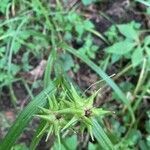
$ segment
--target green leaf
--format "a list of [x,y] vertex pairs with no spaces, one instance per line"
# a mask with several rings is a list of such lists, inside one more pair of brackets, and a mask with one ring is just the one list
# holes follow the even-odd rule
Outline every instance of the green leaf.
[[[74,12],[72,12],[68,14],[67,18],[69,22],[74,24],[75,23],[77,22],[75,21],[79,21],[80,23],[80,18],[78,14]],[[70,28],[71,28],[71,27],[70,26]]]
[[148,46],[150,43],[150,36],[146,36],[144,39],[144,46]]
[[14,44],[13,48],[14,54],[17,54],[20,48],[21,48],[21,44],[20,43],[16,41]]
[[150,7],[146,9],[146,14],[149,15],[150,15]]
[[71,126],[77,122],[77,120],[74,116],[64,127],[62,130],[63,131],[67,129],[67,128]]
[[16,75],[20,70],[20,66],[12,63],[11,65],[11,69],[10,70],[13,75]]
[[75,29],[79,36],[83,36],[82,35],[84,31],[84,26],[82,24],[78,23],[77,25],[76,23]]
[[140,140],[139,142],[139,146],[140,150],[149,150],[148,146],[147,145],[145,140]]
[[135,30],[134,25],[136,23],[132,24],[134,23],[131,23],[127,24],[117,25],[118,28],[121,34],[125,36],[126,38],[134,40],[138,40],[138,32]]
[[111,64],[113,64],[121,59],[122,56],[120,55],[112,54],[111,57]]
[[1,0],[0,3],[0,12],[5,13],[8,6],[10,2],[10,0]]
[[55,49],[53,49],[48,58],[47,63],[45,70],[44,77],[44,88],[45,86],[46,88],[51,81],[51,77],[50,79],[52,71],[52,67],[56,59],[56,56]]
[[101,127],[99,123],[98,125],[98,123],[94,118],[92,122],[93,124],[93,133],[100,145],[102,146],[104,150],[114,150],[114,146],[113,145],[109,139],[107,135],[104,131],[102,127]]
[[129,146],[133,146],[137,144],[137,143],[141,138],[141,132],[138,130],[132,129],[129,133],[128,137],[127,138],[127,142]]
[[150,120],[150,109],[148,112],[147,110],[147,115]]
[[136,0],[136,1],[141,3],[149,7],[150,7],[150,0]]
[[82,0],[82,2],[84,5],[88,5],[92,4],[92,2],[96,1],[94,0]]
[[69,150],[76,150],[77,148],[78,140],[77,142],[77,137],[78,136],[74,135],[70,137],[65,139],[65,141],[64,141],[67,147],[71,149]]
[[89,142],[88,146],[88,150],[97,150],[98,149],[98,145],[94,143]]
[[36,148],[36,147],[41,139],[44,133],[42,134],[40,134],[42,129],[43,129],[46,123],[46,121],[42,120],[40,124],[36,130],[36,131],[32,139],[32,141],[30,145],[30,150],[35,150]]
[[79,48],[78,52],[79,52],[83,55],[87,55],[87,57],[91,58],[95,58],[95,54],[98,49],[98,46],[97,46],[93,44],[93,40],[91,35],[88,35],[83,46],[80,48]]
[[105,33],[106,36],[108,40],[112,43],[118,40],[118,34],[117,29],[115,25],[113,25],[110,27],[109,28]]
[[94,27],[93,23],[89,20],[85,20],[83,23],[85,29],[89,30],[90,29],[94,28]]
[[143,59],[143,52],[141,47],[139,47],[135,49],[132,55],[132,61],[133,67],[135,67],[141,63]]
[[72,34],[68,31],[67,31],[64,36],[64,39],[67,41],[71,42],[72,38]]
[[23,65],[22,66],[23,71],[30,72],[28,71],[32,69],[32,67],[29,63],[29,52],[28,51],[24,53],[22,57],[21,61]]
[[93,110],[93,114],[97,116],[101,116],[109,113],[110,114],[112,112],[104,110],[101,108],[96,108],[94,109]]
[[134,48],[136,44],[133,42],[126,40],[116,43],[113,45],[107,48],[106,49],[107,52],[110,53],[121,55],[123,55],[129,52]]
[[60,57],[61,60],[63,65],[62,66],[64,67],[64,71],[68,71],[69,70],[74,66],[74,62],[70,54],[66,53],[65,54],[61,54]]

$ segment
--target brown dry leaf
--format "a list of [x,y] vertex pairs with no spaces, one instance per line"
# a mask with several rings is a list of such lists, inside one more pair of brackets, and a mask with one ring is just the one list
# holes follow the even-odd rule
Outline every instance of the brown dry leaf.
[[32,76],[34,79],[35,80],[41,78],[43,75],[47,61],[45,60],[41,60],[41,61],[37,67],[29,72]]
[[24,72],[19,74],[21,75],[21,76],[27,80],[31,82],[37,81],[36,80],[41,78],[43,75],[46,65],[47,61],[45,60],[41,60],[41,61],[38,66],[29,72],[25,73]]

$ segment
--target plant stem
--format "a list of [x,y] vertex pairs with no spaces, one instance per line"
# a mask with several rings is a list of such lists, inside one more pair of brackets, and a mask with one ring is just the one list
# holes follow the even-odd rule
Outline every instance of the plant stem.
[[16,107],[17,99],[14,92],[12,85],[11,83],[9,86],[9,87],[11,99],[12,103],[14,106],[15,107]]
[[113,79],[116,80],[121,77],[124,73],[128,72],[132,67],[132,64],[130,64],[127,66],[120,72],[115,76],[114,77]]
[[139,77],[138,82],[135,89],[133,93],[133,97],[135,97],[139,90],[143,82],[145,72],[146,66],[146,60],[144,57],[143,62],[143,64],[141,72]]
[[133,107],[133,111],[136,111],[141,101],[146,93],[147,93],[147,89],[149,89],[150,87],[150,79],[147,83],[147,84],[144,88],[141,94],[136,101]]
[[32,91],[29,87],[27,83],[26,83],[24,79],[22,79],[22,81],[24,85],[24,86],[26,89],[28,93],[32,100],[34,97],[32,93]]
[[106,43],[109,45],[109,41],[101,34],[97,31],[93,29],[88,29],[86,30],[92,33],[101,39]]

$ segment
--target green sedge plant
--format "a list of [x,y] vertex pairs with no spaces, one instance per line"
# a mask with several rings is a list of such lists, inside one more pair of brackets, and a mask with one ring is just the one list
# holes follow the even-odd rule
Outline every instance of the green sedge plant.
[[[133,22],[128,24],[118,25],[112,28],[106,34],[107,39],[95,30],[94,24],[90,20],[86,19],[79,13],[75,11],[78,5],[70,9],[65,10],[59,0],[56,1],[56,7],[55,9],[44,1],[32,0],[31,2],[25,1],[21,4],[16,4],[22,13],[13,19],[9,19],[10,9],[5,6],[6,1],[2,10],[3,14],[7,9],[7,20],[5,22],[1,22],[2,29],[0,39],[3,40],[0,52],[0,57],[9,60],[8,67],[5,66],[6,62],[1,64],[3,64],[1,68],[3,75],[9,74],[13,77],[12,83],[16,81],[17,73],[21,70],[28,71],[33,67],[29,63],[32,55],[39,59],[44,59],[44,54],[48,57],[43,82],[44,89],[36,97],[32,96],[32,99],[20,114],[0,144],[0,150],[4,150],[17,149],[15,143],[23,131],[34,118],[38,118],[41,121],[32,139],[31,144],[29,149],[34,150],[37,146],[45,134],[47,143],[51,134],[55,135],[57,142],[54,143],[54,147],[58,148],[57,145],[63,149],[68,143],[63,142],[63,137],[69,137],[66,135],[73,134],[73,141],[75,141],[77,131],[82,133],[86,132],[90,135],[91,139],[96,141],[95,147],[99,149],[113,150],[114,149],[132,149],[138,142],[141,137],[139,132],[136,127],[137,123],[135,119],[135,113],[142,101],[142,96],[145,96],[149,87],[149,81],[147,78],[148,71],[147,66],[149,59],[149,36],[142,37],[140,33],[140,24]],[[119,112],[123,116],[124,126],[119,122],[114,119],[111,119],[113,131],[109,132],[103,123],[103,116],[105,119],[105,114],[113,113],[107,109],[98,108],[94,107],[94,99],[97,93],[96,91],[90,98],[79,94],[77,89],[72,85],[71,81],[65,72],[74,67],[73,57],[78,58],[90,67],[101,78],[112,88],[115,94],[113,101],[117,101],[122,106]],[[123,57],[127,60],[131,60],[132,65],[124,69],[123,71],[116,75],[115,80],[128,71],[133,67],[142,69],[134,94],[138,101],[131,102],[130,99],[122,89],[126,86],[117,84],[103,71],[109,66],[102,67],[102,68],[91,60],[95,58],[95,54],[98,50],[98,46],[93,43],[93,35],[97,36],[107,44],[111,42],[112,46],[108,45],[105,52],[109,54],[107,63],[111,58],[111,64],[118,61]],[[23,46],[24,49],[21,67],[17,65],[12,56],[18,54],[20,57],[19,53]],[[140,146],[144,143],[148,143],[149,137],[145,137],[141,142]],[[87,5],[94,1],[84,0],[83,4]],[[72,46],[74,40],[80,48],[76,48]],[[148,120],[145,122],[146,130],[148,129]],[[16,1],[12,1],[9,6],[13,6]],[[89,142],[89,147],[94,147],[93,143]],[[5,75],[2,80],[8,81]],[[128,90],[131,90],[133,86],[129,86]],[[11,90],[11,83],[4,85],[9,85]],[[13,64],[15,64],[14,70],[12,68]],[[7,52],[3,50],[7,47]],[[10,39],[10,42],[9,42],[5,39]],[[0,87],[4,87],[2,83]],[[143,91],[138,87],[142,87]],[[69,60],[69,63],[64,60]],[[33,11],[26,11],[30,9]],[[141,91],[140,95],[137,94]],[[59,61],[57,65],[55,63]],[[143,65],[139,65],[143,62]],[[62,63],[64,65],[60,67]],[[124,32],[125,30],[129,33]],[[8,30],[4,32],[7,28]],[[22,145],[21,147],[26,147]]]
[[[110,111],[103,110],[102,108],[98,108],[94,107],[94,99],[98,91],[88,98],[79,96],[79,95],[73,86],[71,84],[69,90],[63,88],[63,92],[61,94],[60,92],[60,97],[56,96],[57,91],[51,96],[47,95],[48,99],[48,108],[45,108],[39,107],[41,113],[37,115],[36,116],[46,121],[45,125],[41,131],[38,136],[39,136],[45,132],[47,133],[46,141],[48,141],[49,135],[53,134],[57,137],[59,145],[59,149],[61,145],[61,139],[62,135],[63,137],[67,135],[67,133],[72,132],[78,132],[83,134],[87,128],[87,131],[90,135],[92,140],[94,141],[93,124],[93,120],[97,117],[101,117],[106,114],[110,113]],[[78,124],[81,127],[77,128]]]

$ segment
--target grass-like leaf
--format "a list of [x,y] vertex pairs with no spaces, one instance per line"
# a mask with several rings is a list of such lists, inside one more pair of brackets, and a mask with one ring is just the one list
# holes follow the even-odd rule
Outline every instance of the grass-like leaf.
[[103,148],[105,150],[114,150],[114,146],[113,145],[106,134],[103,129],[98,122],[97,122],[94,118],[92,122],[93,126],[93,133],[98,142]]
[[47,88],[34,98],[20,114],[13,125],[10,129],[9,131],[3,140],[0,144],[1,146],[0,145],[0,150],[10,150],[11,148],[19,137],[21,133],[22,133],[24,129],[32,118],[34,114],[37,114],[39,110],[38,106],[39,107],[44,107],[46,105],[47,101],[47,95],[46,97],[45,93],[50,94],[55,88],[55,82],[52,83],[54,84],[50,84]]

